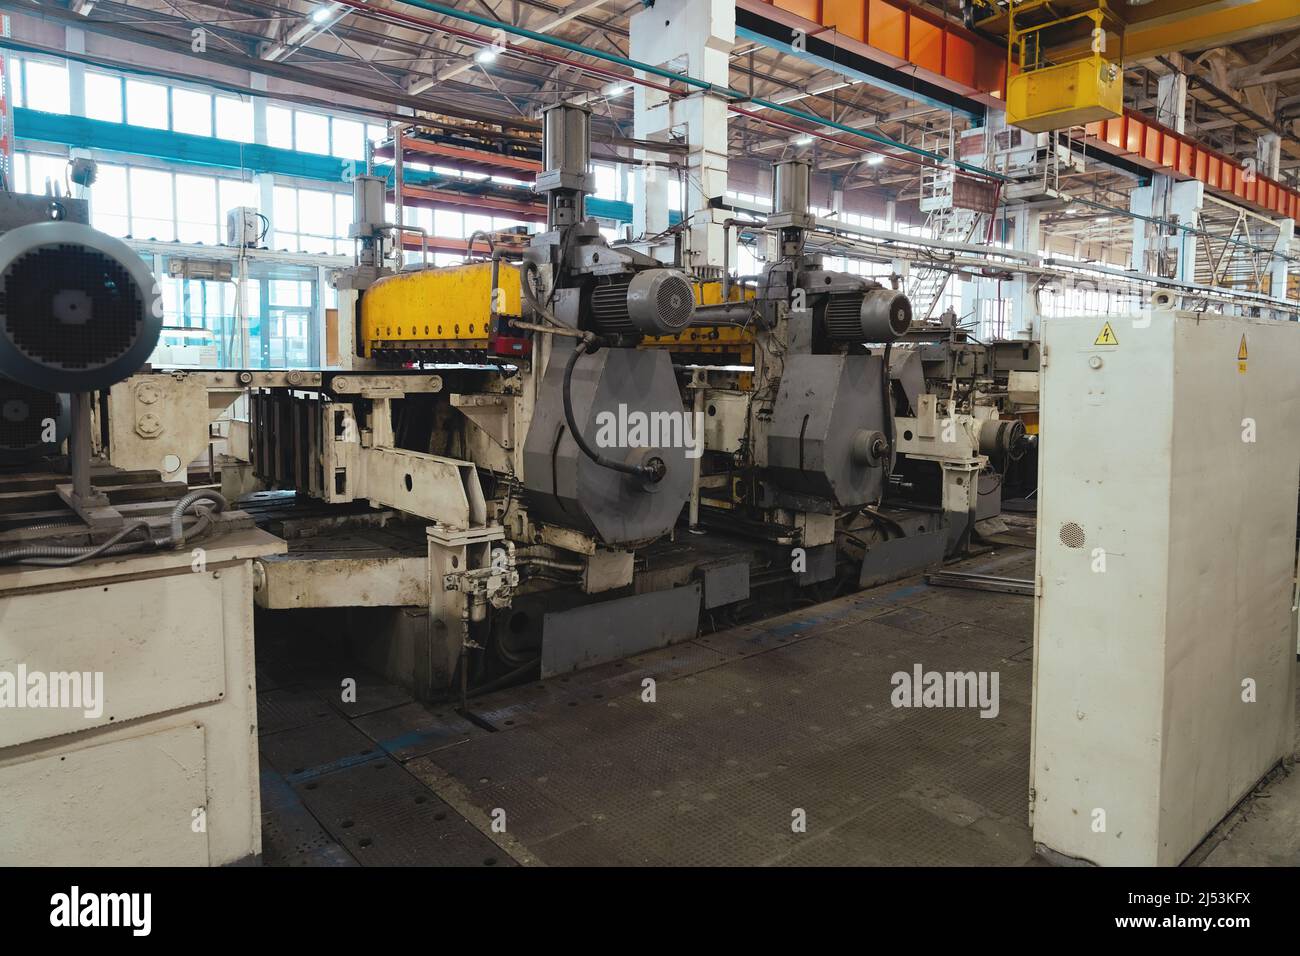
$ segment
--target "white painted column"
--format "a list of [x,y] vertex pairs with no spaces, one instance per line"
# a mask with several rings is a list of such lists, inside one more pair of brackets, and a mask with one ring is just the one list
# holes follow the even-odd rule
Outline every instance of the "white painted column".
[[[1006,338],[1013,339],[1038,340],[1040,336],[1040,317],[1035,294],[1036,277],[1019,274],[1010,282],[1011,314]],[[1008,210],[1008,216],[1014,216],[1014,227],[1012,233],[1012,245],[1014,250],[1037,255],[1041,249],[1041,214],[1039,210],[1022,205]]]
[[1186,75],[1181,73],[1173,73],[1159,77],[1157,91],[1156,120],[1179,133],[1184,133],[1186,125],[1187,79]]
[[[67,63],[69,86],[69,101],[70,115],[85,117],[85,64],[73,58],[68,58]],[[65,49],[71,54],[85,54],[85,34],[83,30],[70,26],[65,29]]]
[[1175,259],[1171,277],[1188,282],[1194,282],[1197,250],[1196,235],[1183,229],[1174,229],[1137,217],[1142,216],[1173,222],[1190,227],[1197,227],[1199,215],[1204,201],[1204,184],[1194,180],[1177,182],[1165,176],[1155,176],[1151,185],[1137,188],[1130,193],[1130,210],[1134,213],[1133,230],[1132,269],[1150,275],[1160,275],[1160,262],[1171,256]]
[[1275,133],[1267,133],[1259,137],[1257,143],[1257,151],[1258,173],[1272,179],[1277,179],[1280,172],[1281,148],[1281,138]]
[[[663,92],[637,87],[634,102],[634,134],[637,138],[665,141],[683,134],[689,147],[683,216],[691,215],[691,225],[684,237],[685,265],[695,267],[721,267],[724,260],[722,223],[729,213],[709,208],[710,199],[726,200],[728,159],[727,112],[725,98],[701,92],[671,101]],[[735,41],[735,6],[730,0],[659,0],[630,19],[630,57],[721,86],[729,85],[729,53]],[[670,195],[675,200],[678,177],[663,168],[638,171],[633,199],[635,232],[651,235],[667,228]]]
[[[1289,260],[1280,257],[1272,259],[1270,270],[1270,294],[1277,298],[1289,299]],[[1295,231],[1295,221],[1289,218],[1275,221],[1279,228],[1279,234],[1274,245],[1274,251],[1283,255],[1289,254]]]

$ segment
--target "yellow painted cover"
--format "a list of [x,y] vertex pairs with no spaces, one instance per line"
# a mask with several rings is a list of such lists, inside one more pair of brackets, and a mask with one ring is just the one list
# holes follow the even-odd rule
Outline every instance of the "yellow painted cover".
[[[364,339],[368,347],[383,348],[400,344],[405,347],[440,347],[454,344],[464,347],[481,347],[486,345],[490,331],[492,263],[477,262],[463,265],[410,271],[381,278],[362,294],[361,308]],[[499,315],[521,316],[519,273],[517,265],[502,262],[499,266]]]

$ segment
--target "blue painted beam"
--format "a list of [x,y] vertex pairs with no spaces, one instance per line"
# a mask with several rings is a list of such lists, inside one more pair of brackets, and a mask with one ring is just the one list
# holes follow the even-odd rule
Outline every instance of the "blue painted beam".
[[[45,143],[96,149],[222,171],[266,173],[339,185],[364,172],[364,162],[267,146],[38,111],[26,108],[14,109],[15,138],[29,144]],[[435,172],[407,169],[404,181],[417,185],[459,191],[476,189],[474,182]],[[632,222],[631,203],[588,196],[587,213],[595,218],[617,222]],[[374,175],[382,175],[392,182],[392,164],[375,164]],[[681,222],[681,214],[672,210],[669,223]]]

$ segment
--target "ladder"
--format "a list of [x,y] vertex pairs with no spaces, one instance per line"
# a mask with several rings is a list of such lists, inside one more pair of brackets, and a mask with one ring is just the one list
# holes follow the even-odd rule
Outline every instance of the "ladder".
[[[907,293],[911,302],[914,322],[924,322],[930,319],[938,302],[942,297],[951,278],[951,272],[945,268],[931,267],[915,271]],[[934,209],[927,215],[926,232],[938,240],[969,243],[986,216],[973,210],[950,207],[946,210]]]

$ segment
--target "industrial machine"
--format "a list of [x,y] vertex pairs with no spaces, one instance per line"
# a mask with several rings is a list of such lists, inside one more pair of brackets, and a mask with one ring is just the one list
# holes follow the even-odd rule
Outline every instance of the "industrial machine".
[[988,361],[943,364],[947,356],[927,348],[922,326],[914,326],[908,297],[867,278],[823,269],[820,257],[806,251],[806,237],[816,222],[808,209],[809,165],[794,159],[775,166],[773,212],[766,221],[775,253],[763,273],[749,285],[753,301],[699,309],[699,316],[743,316],[754,342],[754,373],[730,377],[710,371],[702,399],[710,417],[702,491],[705,524],[723,529],[741,516],[779,538],[795,528],[820,570],[812,579],[829,580],[845,560],[861,563],[857,581],[863,585],[899,576],[965,548],[982,502],[980,476],[996,460],[1020,453],[1023,427],[1000,418],[1001,408],[984,396],[994,382],[976,378],[976,368],[987,371]]
[[214,492],[161,481],[157,471],[126,471],[93,459],[93,438],[104,392],[144,364],[159,337],[162,316],[157,285],[139,255],[87,225],[83,199],[0,195],[0,508],[0,785],[6,808],[0,816],[0,864],[221,864],[253,859],[261,852],[252,645],[252,560],[284,548]]
[[[445,268],[396,262],[407,228],[384,220],[385,181],[360,175],[354,185],[356,265],[338,274],[341,368],[138,375],[114,388],[109,401],[109,445],[133,463],[182,458],[181,435],[233,387],[250,390],[247,459],[264,492],[244,502],[291,547],[259,562],[256,602],[267,611],[346,607],[354,654],[427,699],[467,694],[531,675],[561,673],[696,635],[703,620],[716,627],[782,608],[805,588],[818,597],[903,576],[966,548],[990,449],[1016,443],[998,423],[997,405],[923,395],[890,353],[912,326],[907,296],[868,279],[827,269],[807,248],[809,166],[796,162],[777,165],[775,213],[764,223],[731,220],[725,228],[763,231],[773,247],[762,276],[736,278],[652,257],[649,243],[610,243],[584,212],[589,183],[589,113],[564,103],[544,112],[543,167],[535,187],[546,199],[548,224],[520,253],[498,242],[488,257]],[[923,506],[890,500],[891,474],[904,461],[928,463],[942,478]]]
[[[978,522],[1001,514],[1005,499],[1029,499],[1037,485],[1037,423],[1039,347],[1035,341],[980,341],[959,325],[951,309],[933,320],[914,324],[895,344],[891,358],[892,376],[898,384],[899,413],[915,416],[922,406],[950,407],[978,418],[978,450],[990,461],[980,474],[974,519]],[[911,506],[925,508],[942,498],[943,468],[935,461],[904,455],[894,466],[888,497]]]
[[1270,769],[1293,750],[1296,629],[1296,477],[1300,467],[1300,390],[1291,371],[1300,355],[1300,331],[1294,323],[1174,311],[1168,294],[1158,294],[1151,314],[1126,318],[1055,318],[1044,326],[1042,486],[1038,531],[1030,806],[1035,843],[1050,857],[1108,865],[1175,865],[1181,862]]

